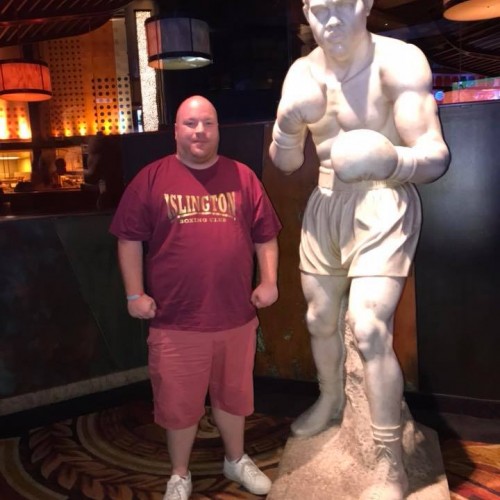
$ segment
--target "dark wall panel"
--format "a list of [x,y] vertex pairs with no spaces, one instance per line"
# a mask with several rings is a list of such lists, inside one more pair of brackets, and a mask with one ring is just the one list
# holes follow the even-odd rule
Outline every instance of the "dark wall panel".
[[[174,127],[168,127],[165,131],[141,134],[131,134],[122,136],[121,148],[123,160],[123,169],[126,183],[143,167],[161,157],[175,152]],[[264,136],[264,123],[251,123],[249,124],[220,126],[220,138],[219,153],[245,163],[260,176],[262,171],[262,155]]]
[[417,318],[419,346],[420,389],[425,392],[500,400],[500,329],[498,315],[500,304],[500,101],[477,104],[442,107],[440,111],[445,139],[452,153],[451,165],[444,177],[432,184],[419,187],[423,203],[424,223],[416,258]]

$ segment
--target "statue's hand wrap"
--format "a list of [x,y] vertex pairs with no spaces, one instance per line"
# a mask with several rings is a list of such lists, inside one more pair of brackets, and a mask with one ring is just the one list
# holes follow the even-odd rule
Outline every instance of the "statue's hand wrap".
[[293,149],[302,146],[303,136],[302,132],[292,134],[283,132],[276,121],[273,127],[272,136],[273,140],[278,147],[282,149]]
[[396,167],[394,171],[389,178],[389,179],[397,181],[403,183],[407,182],[411,182],[414,176],[417,166],[417,162],[416,158],[412,149],[407,147],[395,146],[398,156],[398,162]]

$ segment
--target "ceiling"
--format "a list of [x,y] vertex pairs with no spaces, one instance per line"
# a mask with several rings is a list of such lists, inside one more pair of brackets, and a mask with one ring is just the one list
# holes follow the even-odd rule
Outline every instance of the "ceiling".
[[[500,19],[463,23],[444,20],[442,16],[442,0],[374,0],[374,5],[368,24],[370,31],[402,39],[419,46],[431,62],[435,71],[467,73],[474,73],[486,76],[500,76]],[[129,0],[0,0],[0,47],[31,44],[35,42],[83,34],[101,26],[131,1]],[[206,16],[213,30],[235,28],[238,9],[248,14],[248,6],[252,5],[254,16],[244,21],[258,26],[282,22],[290,24],[306,22],[300,17],[301,0],[210,0],[193,0],[190,4],[207,5]],[[157,0],[160,6],[168,1]],[[183,0],[182,5],[190,3]]]
[[36,42],[83,34],[98,28],[107,22],[117,10],[128,4],[131,0],[0,0],[0,47],[16,45],[26,45]]
[[449,70],[461,73],[474,73],[487,76],[500,76],[500,18],[485,21],[465,22],[459,22],[449,21],[443,18],[443,0],[375,0],[373,10],[369,20],[369,29],[374,32],[403,39],[420,47],[432,63],[435,69],[442,65],[444,71]]

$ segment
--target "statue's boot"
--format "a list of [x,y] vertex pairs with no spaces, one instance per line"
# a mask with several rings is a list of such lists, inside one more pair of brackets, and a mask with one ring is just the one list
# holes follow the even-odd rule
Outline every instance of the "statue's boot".
[[332,355],[328,351],[328,349],[322,350],[322,343],[316,344],[312,343],[313,355],[318,373],[318,378],[320,395],[316,402],[296,419],[291,425],[291,429],[294,435],[298,437],[309,437],[317,434],[333,425],[335,421],[339,422],[342,417],[345,402],[344,381],[344,371],[345,351],[343,340],[335,348],[340,351],[336,355],[337,359],[332,359]]
[[408,490],[408,479],[404,467],[402,455],[402,447],[401,426],[384,428],[372,426],[374,439],[376,447],[377,464],[373,476],[372,484],[366,489],[362,493],[360,500],[403,500]]

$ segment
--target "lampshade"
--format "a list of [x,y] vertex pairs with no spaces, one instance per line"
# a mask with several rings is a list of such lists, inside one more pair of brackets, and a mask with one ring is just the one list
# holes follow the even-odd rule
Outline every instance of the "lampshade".
[[498,17],[500,17],[500,0],[443,0],[444,8],[444,17],[449,20],[456,21],[473,21],[491,19]]
[[199,68],[212,63],[208,24],[201,20],[191,18],[151,16],[145,22],[148,56],[148,65],[157,69],[174,70]]
[[49,100],[52,96],[52,92],[49,69],[45,62],[33,60],[15,59],[0,60],[0,98],[9,101],[21,101],[25,102]]

